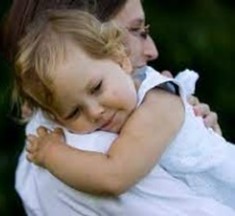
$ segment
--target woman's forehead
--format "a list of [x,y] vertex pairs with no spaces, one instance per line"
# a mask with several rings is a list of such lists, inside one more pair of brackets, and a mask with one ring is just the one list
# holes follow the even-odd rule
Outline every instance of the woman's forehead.
[[145,16],[142,5],[140,0],[128,0],[124,8],[118,13],[114,19],[116,21],[123,26],[133,25],[136,24],[145,22]]

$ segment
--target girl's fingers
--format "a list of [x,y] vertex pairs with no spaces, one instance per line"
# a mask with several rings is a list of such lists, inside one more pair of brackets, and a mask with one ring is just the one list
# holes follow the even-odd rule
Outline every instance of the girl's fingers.
[[34,142],[36,140],[36,136],[34,135],[29,134],[27,137],[27,141],[30,142]]
[[33,156],[32,155],[28,153],[26,156],[26,158],[29,162],[33,162]]
[[54,131],[54,133],[58,134],[64,142],[65,139],[65,136],[64,132],[62,128],[55,128]]
[[37,150],[37,141],[36,143],[37,137],[33,135],[29,135],[28,134],[27,139],[26,151],[31,153]]
[[27,152],[32,153],[36,151],[37,151],[37,144],[36,143],[28,142],[26,146],[26,150]]
[[58,127],[54,129],[54,132],[60,135],[64,135],[63,130],[60,128]]
[[41,126],[37,128],[37,134],[40,136],[44,136],[51,131],[45,127]]

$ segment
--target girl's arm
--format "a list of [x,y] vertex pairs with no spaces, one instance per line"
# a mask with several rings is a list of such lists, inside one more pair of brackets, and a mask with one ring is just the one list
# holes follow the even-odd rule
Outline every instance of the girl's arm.
[[59,131],[50,134],[46,133],[44,129],[39,129],[38,132],[40,137],[30,136],[29,140],[31,144],[27,147],[29,160],[49,170],[54,175],[70,186],[81,191],[98,194],[113,195],[118,195],[124,192],[136,183],[150,171],[160,158],[165,149],[175,136],[179,130],[184,119],[184,108],[181,99],[177,96],[160,89],[154,89],[148,93],[142,105],[137,109],[133,113],[129,118],[122,129],[119,136],[112,144],[107,154],[84,151],[66,145]]

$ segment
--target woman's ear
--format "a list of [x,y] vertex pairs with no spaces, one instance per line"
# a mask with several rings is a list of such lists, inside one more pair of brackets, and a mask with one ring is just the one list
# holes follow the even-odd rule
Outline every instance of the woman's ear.
[[131,74],[133,70],[133,68],[129,57],[125,55],[124,57],[123,55],[119,61],[119,63],[121,67],[126,73]]

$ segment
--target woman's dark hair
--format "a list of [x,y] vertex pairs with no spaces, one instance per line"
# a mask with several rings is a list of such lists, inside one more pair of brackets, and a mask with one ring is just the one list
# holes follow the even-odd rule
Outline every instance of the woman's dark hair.
[[127,1],[128,0],[13,0],[12,5],[5,19],[4,25],[1,29],[1,39],[0,43],[6,59],[12,62],[16,53],[17,49],[17,44],[20,38],[24,35],[26,27],[30,24],[38,14],[48,9],[76,9],[85,10],[93,14],[101,21],[107,21],[113,18],[117,14],[121,11]]

